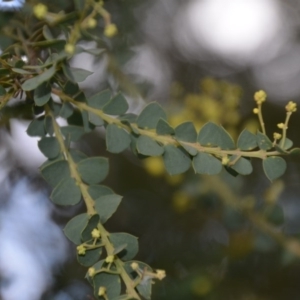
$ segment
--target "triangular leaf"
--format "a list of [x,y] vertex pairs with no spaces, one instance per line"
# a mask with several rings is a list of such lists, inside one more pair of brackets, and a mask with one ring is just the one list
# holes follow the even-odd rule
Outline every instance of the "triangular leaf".
[[41,118],[35,119],[29,124],[27,131],[27,134],[32,137],[37,137],[35,136],[43,137],[45,136],[44,119],[44,117],[39,117]]
[[110,115],[118,115],[125,114],[128,109],[128,104],[124,96],[120,93],[119,94],[110,100],[103,108],[103,112]]
[[54,137],[44,137],[38,142],[38,146],[41,152],[47,157],[51,159],[52,159],[58,156],[60,152],[60,147],[58,142],[56,138]]
[[195,128],[192,122],[186,122],[179,125],[175,128],[175,135],[178,140],[193,143],[195,143],[197,139],[197,133]]
[[246,151],[251,150],[257,147],[257,140],[256,135],[246,129],[244,130],[243,130],[238,139],[237,143],[237,147],[241,150]]
[[122,199],[122,197],[118,195],[114,194],[112,195],[108,195],[100,197],[95,200],[95,208],[97,212],[100,216],[100,220],[102,224],[104,223],[111,217],[118,207]]
[[50,99],[51,95],[51,85],[47,82],[43,82],[42,84],[37,87],[34,91],[34,101],[37,106],[42,106],[46,104]]
[[215,124],[211,122],[209,122],[204,125],[200,131],[197,140],[201,145],[206,146],[216,147],[217,146],[224,150],[234,149],[235,147],[233,140],[227,131],[222,127]]
[[93,240],[92,233],[93,230],[98,228],[98,225],[100,221],[100,218],[98,214],[93,214],[88,221],[88,222],[86,226],[82,232],[81,239],[82,237],[82,241],[87,242]]
[[112,299],[112,300],[116,298],[120,295],[121,291],[121,281],[119,276],[117,275],[110,274],[106,273],[99,273],[94,276],[93,281],[94,291],[94,295],[96,299],[103,299],[103,297],[98,297],[98,292],[100,287],[105,287],[106,289],[106,295],[107,299]]
[[[230,166],[231,168],[237,172],[242,175],[248,175],[252,173],[253,169],[252,165],[250,160],[243,157],[240,157],[235,163],[235,164]],[[236,158],[236,156],[232,156],[230,159],[230,162],[234,161]]]
[[107,150],[113,153],[119,153],[123,151],[127,148],[128,148],[131,142],[131,140],[129,134],[123,129],[114,124],[109,124],[106,129],[106,142]]
[[71,125],[67,126],[64,126],[60,128],[62,134],[71,141],[75,142],[79,140],[85,132],[83,128],[79,126]]
[[286,162],[283,158],[275,156],[271,156],[263,160],[263,168],[266,175],[269,179],[271,181],[272,181],[278,178],[283,175],[287,167]]
[[164,148],[157,143],[157,142],[150,138],[151,137],[141,135],[141,136],[138,137],[136,147],[139,153],[148,156],[159,156],[163,154],[164,152]]
[[81,255],[77,254],[77,259],[80,264],[86,267],[90,267],[96,263],[99,260],[102,253],[102,248],[98,247],[100,248],[91,249],[87,249],[85,253],[85,255]]
[[121,245],[127,244],[127,247],[118,254],[118,257],[122,259],[124,261],[129,260],[135,257],[138,252],[138,241],[137,237],[134,236],[126,233],[113,233],[109,235],[110,242],[111,241],[114,246],[114,248],[118,248]]
[[221,172],[222,168],[222,162],[212,155],[207,153],[203,153],[199,152],[193,159],[193,167],[196,173],[202,174],[215,175]]
[[168,123],[168,122],[163,119],[160,119],[157,124],[156,129],[156,133],[159,135],[172,135],[174,134],[174,130]]
[[65,75],[70,81],[75,82],[83,82],[86,78],[92,74],[94,73],[83,69],[77,68],[73,68],[63,64],[62,67],[63,71]]
[[88,191],[90,195],[93,199],[96,199],[103,196],[114,194],[113,190],[107,187],[108,186],[100,185],[90,185],[88,189]]
[[137,125],[141,128],[155,129],[159,120],[162,119],[166,120],[166,114],[165,112],[159,104],[155,102],[152,102],[146,106],[138,117],[137,121]]
[[94,95],[88,99],[87,98],[88,105],[94,108],[101,109],[108,103],[111,98],[111,91],[109,90],[104,90]]
[[257,132],[257,136],[256,134],[257,139],[257,143],[260,149],[264,150],[268,150],[272,148],[273,146],[273,145],[269,138],[264,134],[260,132]]

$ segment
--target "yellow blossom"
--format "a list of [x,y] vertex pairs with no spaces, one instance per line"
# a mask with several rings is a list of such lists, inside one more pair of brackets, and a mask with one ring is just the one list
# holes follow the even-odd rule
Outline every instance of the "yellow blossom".
[[166,274],[165,270],[156,270],[156,277],[160,280],[161,280],[166,277]]
[[286,106],[286,108],[285,106],[287,112],[296,112],[297,110],[297,104],[295,102],[291,101],[289,101],[289,102]]
[[222,156],[222,165],[227,165],[229,163],[230,159],[228,156],[224,156],[223,158]]
[[91,278],[92,277],[96,274],[96,272],[95,268],[91,267],[88,269],[88,274]]
[[104,35],[109,38],[111,38],[115,36],[116,34],[117,36],[118,31],[117,26],[115,24],[111,23],[111,24],[106,25],[104,29]]
[[91,234],[94,239],[96,239],[100,238],[100,234],[101,235],[99,230],[95,228],[95,229],[92,230]]
[[110,255],[106,257],[105,262],[108,263],[112,263],[113,262],[115,258],[114,255]]
[[68,43],[66,44],[64,49],[66,53],[70,54],[74,54],[75,50],[75,46],[72,44]]
[[33,12],[36,18],[39,19],[44,19],[48,11],[47,5],[46,7],[44,4],[38,3],[40,4],[35,5],[33,8]]
[[134,262],[132,264],[131,262],[131,267],[133,270],[137,270],[139,267],[138,263]]
[[100,297],[105,295],[106,293],[106,287],[100,286],[98,292],[98,296],[100,296]]
[[277,127],[281,129],[285,128],[285,124],[284,123],[280,123],[276,125],[278,126]]
[[253,111],[254,114],[258,114],[259,113],[259,109],[258,108],[254,108]]
[[92,18],[89,18],[87,22],[87,26],[90,28],[95,28],[97,26],[97,22],[96,19]]
[[260,104],[266,100],[267,95],[265,91],[261,90],[257,91],[254,95],[254,100],[258,103],[256,104]]
[[80,255],[84,256],[86,252],[86,249],[84,245],[80,245],[78,246],[77,247],[77,251],[78,255]]
[[273,134],[273,138],[276,140],[278,140],[283,136],[279,133],[275,132]]

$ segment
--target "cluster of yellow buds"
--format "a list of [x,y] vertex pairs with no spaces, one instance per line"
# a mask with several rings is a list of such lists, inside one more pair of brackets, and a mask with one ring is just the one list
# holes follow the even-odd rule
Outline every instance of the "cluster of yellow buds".
[[65,52],[69,54],[74,54],[75,50],[75,45],[70,43],[67,43],[64,48]]
[[44,19],[47,14],[48,10],[47,6],[46,6],[43,4],[40,3],[36,5],[33,8],[33,14],[34,14],[36,18],[41,20]]
[[223,156],[222,159],[222,165],[226,166],[226,164],[227,166],[230,161],[230,158],[227,156]]
[[275,132],[273,133],[273,137],[276,141],[277,140],[281,139],[282,135],[282,134]]
[[96,228],[94,228],[91,233],[92,237],[95,239],[99,239],[101,235],[100,231]]
[[110,263],[114,262],[115,258],[115,256],[114,255],[110,255],[106,257],[105,261],[106,263]]
[[100,286],[98,292],[98,296],[100,296],[100,297],[105,295],[106,293],[106,287],[102,286]]
[[116,25],[112,23],[111,23],[107,25],[106,25],[104,29],[104,35],[109,38],[111,38],[118,34],[118,29]]
[[93,277],[96,273],[96,272],[95,268],[91,267],[88,269],[88,273],[89,277]]
[[283,123],[278,123],[277,126],[278,128],[283,129],[287,126]]
[[258,105],[262,104],[266,100],[267,96],[266,92],[262,90],[257,91],[254,95],[254,99]]
[[77,246],[77,251],[78,255],[85,255],[86,251],[86,249],[84,245],[81,245]]
[[297,110],[297,104],[295,102],[291,101],[289,101],[289,102],[286,106],[286,108],[285,106],[287,112],[296,112]]

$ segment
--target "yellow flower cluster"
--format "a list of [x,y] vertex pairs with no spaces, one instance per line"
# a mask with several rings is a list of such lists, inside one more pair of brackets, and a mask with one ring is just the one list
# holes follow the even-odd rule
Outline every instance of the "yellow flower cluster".
[[112,263],[114,261],[115,257],[114,255],[110,255],[106,257],[105,262],[108,263]]
[[118,30],[118,29],[116,25],[112,23],[107,25],[106,25],[104,29],[104,35],[109,38],[111,38],[115,36],[116,34],[117,36]]
[[100,288],[99,286],[98,295],[99,297],[100,295],[100,297],[105,295],[106,293],[106,287],[101,286]]
[[295,102],[291,101],[289,101],[289,102],[286,106],[286,108],[285,106],[287,112],[296,112],[297,110],[297,104]]
[[282,135],[282,134],[275,132],[273,133],[273,137],[276,141],[277,140],[281,139]]
[[96,228],[92,230],[91,234],[94,239],[96,239],[100,238],[101,234],[100,235],[100,231]]
[[93,277],[96,273],[96,272],[95,268],[91,267],[88,269],[88,273],[89,277]]
[[267,96],[266,92],[262,90],[257,91],[254,95],[254,100],[256,101],[258,105],[262,104],[266,100]]
[[80,255],[84,256],[86,252],[86,249],[84,245],[80,245],[78,246],[77,247],[77,251],[78,255]]
[[33,12],[36,18],[41,20],[44,19],[48,11],[47,5],[46,7],[44,4],[38,3],[40,4],[35,5],[33,8]]

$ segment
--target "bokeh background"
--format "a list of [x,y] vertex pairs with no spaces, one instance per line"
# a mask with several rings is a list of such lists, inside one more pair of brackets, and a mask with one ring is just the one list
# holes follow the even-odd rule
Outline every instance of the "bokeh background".
[[[300,3],[296,0],[122,0],[107,0],[105,4],[119,30],[118,36],[112,39],[103,39],[103,44],[111,53],[96,60],[90,54],[81,54],[74,57],[71,65],[95,72],[81,86],[88,96],[105,88],[120,89],[125,92],[131,111],[137,113],[150,101],[158,101],[166,109],[171,125],[177,125],[185,121],[193,121],[198,130],[209,120],[223,125],[236,139],[244,127],[253,132],[260,128],[253,112],[253,93],[261,88],[267,92],[268,97],[263,109],[268,134],[272,136],[277,124],[285,120],[285,103],[291,100],[299,103],[300,93]],[[120,155],[112,155],[105,150],[105,132],[100,130],[87,135],[74,146],[89,154],[109,156],[111,168],[106,184],[124,197],[119,209],[107,224],[108,230],[128,232],[139,237],[140,249],[137,259],[144,261],[153,267],[166,270],[167,277],[153,286],[153,300],[203,299],[208,300],[298,300],[300,296],[300,239],[300,183],[299,156],[287,157],[288,170],[280,180],[270,183],[264,175],[260,161],[254,161],[254,173],[245,177],[233,177],[225,171],[218,176],[196,176],[192,170],[178,176],[170,176],[165,172],[161,158],[138,159],[129,150]],[[53,206],[48,199],[49,189],[38,174],[38,167],[45,159],[38,151],[36,141],[26,136],[26,106],[18,101],[1,115],[2,124],[0,147],[1,164],[0,241],[0,293],[3,300],[50,300],[93,299],[91,290],[84,278],[85,270],[76,262],[75,250],[63,237],[61,229],[72,216],[84,210],[82,206],[65,209]],[[289,124],[288,136],[296,146],[300,144],[299,131],[300,119],[297,111]],[[75,9],[71,1],[44,1],[51,11]],[[103,24],[100,20],[93,33],[102,38]],[[81,42],[81,47],[94,48],[96,42]],[[1,48],[9,44],[2,31]],[[7,12],[2,12],[2,29]],[[28,1],[26,5],[34,5],[37,1]]]

